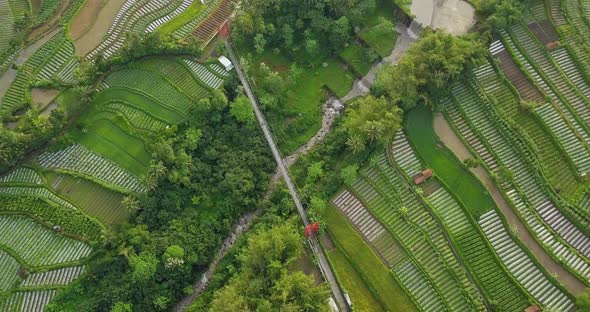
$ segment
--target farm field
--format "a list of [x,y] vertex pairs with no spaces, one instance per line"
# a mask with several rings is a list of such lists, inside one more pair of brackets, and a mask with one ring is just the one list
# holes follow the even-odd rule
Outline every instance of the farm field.
[[[370,307],[376,304],[381,304],[375,309],[392,310],[416,311],[411,301],[379,258],[359,235],[355,234],[354,230],[343,215],[337,211],[339,210],[332,208],[326,209],[326,220],[328,220],[328,232],[336,245],[335,248],[336,253],[335,258],[331,261],[337,262],[341,258],[345,258],[340,261],[348,261],[348,269],[355,270],[351,272],[345,271],[341,274],[339,270],[347,270],[336,266],[336,271],[338,275],[346,275],[350,277],[342,277],[345,288],[352,287],[358,288],[359,295],[367,292],[371,293],[374,298],[377,302],[371,303],[371,297],[357,300],[366,300],[366,305]],[[348,278],[352,280],[355,276],[359,276],[364,283],[347,286],[345,282]],[[355,291],[351,289],[350,292],[352,299],[354,300]],[[329,251],[328,255],[332,257]]]
[[[590,296],[590,0],[539,0],[523,1],[415,0],[411,9],[407,0],[344,1],[174,0],[0,0],[0,312],[171,311],[317,311],[331,299],[345,311],[558,311],[584,311],[582,295]],[[456,36],[452,30],[466,18],[473,27]],[[433,17],[423,25],[415,18],[426,11]]]
[[85,179],[67,175],[54,175],[54,177],[50,177],[49,182],[54,190],[69,200],[75,205],[81,209],[87,214],[96,218],[106,225],[120,224],[125,222],[128,216],[128,212],[122,204],[123,194],[109,190]]

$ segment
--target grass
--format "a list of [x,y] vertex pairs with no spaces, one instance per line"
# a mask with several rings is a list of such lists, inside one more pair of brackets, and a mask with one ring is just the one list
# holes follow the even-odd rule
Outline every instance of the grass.
[[171,34],[179,28],[183,26],[202,13],[206,8],[208,6],[203,4],[199,1],[194,1],[190,6],[175,18],[160,26],[158,29],[163,36]]
[[360,34],[360,38],[375,50],[382,58],[386,57],[390,55],[395,45],[397,38],[397,33],[393,30],[385,32],[378,30],[379,26],[372,26],[362,30]]
[[351,66],[358,75],[362,77],[366,75],[370,70],[373,64],[367,60],[366,52],[366,48],[359,44],[351,44],[340,53],[340,57],[350,66]]
[[305,58],[301,55],[301,59],[293,60],[282,54],[276,54],[271,51],[267,51],[262,54],[257,54],[248,47],[240,47],[239,51],[244,55],[251,54],[253,58],[252,64],[266,63],[270,68],[282,75],[287,75],[291,64],[296,62],[302,72],[300,77],[293,88],[291,88],[292,94],[283,110],[287,114],[288,118],[273,118],[269,114],[269,121],[276,137],[281,151],[286,155],[291,153],[310,139],[321,127],[321,107],[328,97],[327,88],[337,97],[343,97],[349,92],[356,76],[336,60],[325,55],[317,58],[313,64],[305,63]]
[[472,213],[477,220],[484,213],[493,209],[494,203],[491,197],[476,178],[470,174],[454,156],[450,150],[441,146],[433,128],[433,115],[430,109],[424,105],[420,105],[406,114],[405,126],[409,140],[413,143],[414,147],[419,155],[441,180],[452,190],[462,190],[455,193]]
[[338,276],[339,280],[354,303],[355,311],[384,311],[380,304],[366,287],[366,284],[363,288],[364,283],[362,279],[340,250],[336,249],[329,252],[330,260],[337,269]]
[[[334,241],[337,249],[329,252],[329,256],[336,266],[335,270],[341,282],[349,293],[355,309],[365,307],[367,311],[377,311],[381,310],[392,311],[416,311],[416,309],[404,292],[397,283],[390,272],[384,265],[378,257],[348,222],[332,205],[326,209],[324,216],[330,235]],[[348,262],[346,255],[355,263]],[[346,263],[341,262],[343,257]],[[367,294],[372,295],[367,298]]]
[[145,174],[150,160],[150,156],[146,150],[144,141],[127,133],[121,128],[110,120],[104,119],[100,119],[95,121],[79,139],[80,143],[105,157],[117,163],[137,176],[141,177]]
[[117,192],[109,190],[95,183],[85,179],[63,174],[49,173],[48,179],[55,190],[72,202],[90,216],[94,217],[106,225],[121,224],[127,221],[128,213],[125,207],[122,205],[123,195]]

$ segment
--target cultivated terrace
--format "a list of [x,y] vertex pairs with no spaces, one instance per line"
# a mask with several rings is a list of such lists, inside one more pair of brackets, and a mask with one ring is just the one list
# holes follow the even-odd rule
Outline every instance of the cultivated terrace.
[[0,312],[286,311],[503,311],[590,311],[590,0],[0,0]]

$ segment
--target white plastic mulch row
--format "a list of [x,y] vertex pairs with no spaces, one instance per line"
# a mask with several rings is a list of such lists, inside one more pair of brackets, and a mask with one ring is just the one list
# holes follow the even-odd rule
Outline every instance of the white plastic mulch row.
[[395,276],[400,280],[402,284],[416,301],[421,311],[435,312],[442,311],[447,311],[441,299],[424,275],[415,265],[411,260],[408,259],[393,269]]
[[14,293],[4,301],[5,302],[0,301],[0,311],[7,312],[43,312],[45,306],[57,295],[57,290],[41,290],[37,291],[22,291]]
[[74,144],[65,149],[55,152],[46,152],[39,156],[39,162],[43,167],[67,170],[77,172],[94,177],[106,183],[132,191],[139,192],[144,192],[147,188],[138,178],[115,163],[93,152],[79,144]]
[[80,260],[88,256],[92,250],[88,245],[70,238],[65,237],[37,223],[31,219],[23,216],[0,216],[0,243],[16,253],[28,264],[32,266],[43,266],[52,265]]
[[211,88],[216,89],[223,83],[223,80],[213,73],[205,66],[199,63],[194,62],[190,60],[184,59],[184,62],[201,81]]
[[419,172],[423,169],[422,165],[419,160],[416,156],[411,147],[403,131],[398,131],[394,138],[392,149],[392,154],[395,161],[408,176],[412,176]]
[[213,71],[219,75],[223,77],[225,77],[229,76],[229,72],[224,68],[220,65],[216,63],[214,63],[208,65],[208,68]]
[[157,19],[148,25],[146,30],[144,31],[147,33],[152,32],[161,25],[176,17],[185,10],[195,1],[201,1],[199,0],[183,0],[183,1],[179,7],[169,14],[158,19]]
[[508,233],[496,211],[491,211],[486,213],[480,217],[479,223],[489,241],[501,260],[513,276],[523,287],[530,294],[545,307],[567,312],[575,309],[575,305],[570,298],[551,282],[539,268],[534,264],[530,258],[513,240]]
[[18,183],[37,184],[41,184],[41,179],[35,170],[28,168],[24,167],[20,167],[16,169],[3,176],[0,176],[0,183]]
[[76,279],[85,272],[85,266],[77,266],[73,267],[68,267],[41,273],[36,273],[29,276],[26,279],[20,286],[26,287],[35,286],[57,286],[66,285],[70,283]]
[[1,250],[0,251],[0,292],[9,290],[18,280],[19,278],[17,274],[20,268],[20,264],[11,256],[7,253]]
[[[482,109],[482,104],[476,95],[467,90],[466,86],[460,85],[454,85],[452,92],[457,102],[457,106],[461,108],[466,116],[456,114],[456,116],[468,119],[471,125],[476,125],[478,132],[489,145],[490,149],[495,155],[497,161],[512,172],[516,183],[523,193],[517,192],[513,186],[504,191],[522,218],[533,231],[535,235],[549,251],[553,252],[555,256],[561,259],[573,270],[577,272],[586,279],[590,280],[590,266],[587,261],[558,239],[558,235],[553,234],[551,227],[547,223],[543,222],[539,216],[535,216],[535,209],[550,200],[535,178],[535,174],[530,169],[522,157],[516,152],[511,144],[492,120],[486,113],[486,109]],[[565,220],[564,216],[560,214],[553,216],[558,220]],[[527,206],[523,197],[524,195],[531,206]],[[466,135],[460,129],[462,136]],[[501,83],[499,79],[495,83]]]

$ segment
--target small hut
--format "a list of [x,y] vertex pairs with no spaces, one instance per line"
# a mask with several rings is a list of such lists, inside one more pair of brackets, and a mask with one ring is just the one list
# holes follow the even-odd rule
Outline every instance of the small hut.
[[413,179],[415,184],[418,185],[422,183],[432,176],[433,173],[431,169],[426,169],[422,171],[414,176]]

